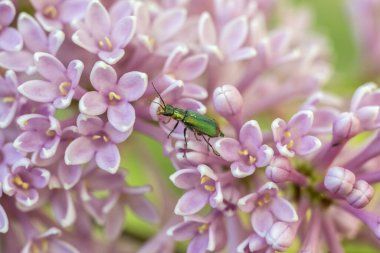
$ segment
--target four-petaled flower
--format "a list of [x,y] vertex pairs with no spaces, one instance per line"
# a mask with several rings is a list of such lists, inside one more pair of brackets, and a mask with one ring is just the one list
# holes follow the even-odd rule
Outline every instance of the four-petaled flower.
[[133,107],[130,103],[140,98],[144,93],[147,87],[147,75],[143,73],[135,71],[126,73],[117,80],[117,75],[115,70],[110,66],[101,61],[98,61],[93,68],[90,75],[91,82],[96,91],[87,92],[81,99],[79,103],[79,108],[82,113],[94,116],[102,114],[107,111],[107,116],[110,123],[113,127],[123,132],[127,132],[131,130],[135,121],[135,111]]
[[273,156],[273,150],[268,146],[263,144],[263,139],[260,127],[254,119],[245,123],[240,130],[239,141],[232,138],[222,138],[215,143],[215,148],[226,161],[233,162],[230,167],[233,175],[240,178],[248,176],[254,173],[257,167],[263,167],[268,165]]
[[317,150],[321,147],[321,141],[317,138],[313,136],[307,134],[312,127],[313,123],[313,112],[308,110],[304,110],[299,112],[292,116],[292,117],[287,124],[283,119],[277,118],[272,123],[272,128],[274,140],[277,148],[281,155],[289,157],[294,157],[297,153],[297,155],[302,156],[310,154]]

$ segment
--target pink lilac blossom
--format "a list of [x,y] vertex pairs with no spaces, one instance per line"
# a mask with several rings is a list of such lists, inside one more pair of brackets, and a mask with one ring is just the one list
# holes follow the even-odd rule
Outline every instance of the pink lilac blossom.
[[[285,1],[249,0],[176,1],[172,0],[137,1],[133,0],[65,0],[24,1],[22,10],[11,0],[0,1],[0,240],[0,251],[29,253],[42,252],[66,253],[89,252],[111,252],[168,253],[181,252],[196,253],[217,252],[262,253],[285,252],[299,239],[299,252],[318,252],[326,248],[333,253],[343,252],[342,239],[364,238],[366,231],[358,231],[361,223],[380,240],[380,219],[375,185],[380,182],[378,162],[380,151],[380,91],[375,83],[369,82],[357,88],[349,102],[345,103],[343,98],[320,91],[332,73],[329,49],[325,38],[311,30],[309,12],[288,6]],[[360,17],[356,26],[363,26],[361,40],[364,59],[376,74],[378,44],[374,20],[378,5],[377,0],[349,1],[359,8],[351,11]],[[141,135],[150,137],[162,146],[163,152],[172,165],[172,175],[163,173],[150,146],[139,142]],[[208,139],[205,128],[210,127],[211,118],[225,135]],[[157,114],[170,105],[177,109],[172,117]],[[142,230],[131,220],[147,221],[150,229]],[[358,143],[354,138],[363,133],[372,135],[367,141]],[[199,122],[204,116],[208,121],[198,128],[185,120]],[[152,185],[147,185],[136,179],[136,173],[144,179],[151,178]],[[187,241],[184,247],[178,246],[177,241]],[[139,167],[127,175],[128,167]],[[187,116],[190,109],[197,116]]]

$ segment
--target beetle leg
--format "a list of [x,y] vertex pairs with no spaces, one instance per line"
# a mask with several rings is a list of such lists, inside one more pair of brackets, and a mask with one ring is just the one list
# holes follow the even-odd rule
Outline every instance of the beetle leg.
[[179,121],[177,121],[175,125],[168,135],[167,137],[168,139],[173,132],[174,132],[177,127],[179,123]]
[[184,148],[184,152],[183,157],[186,157],[187,147],[187,138],[186,137],[187,127],[185,127],[184,130],[184,139],[185,143]]
[[218,156],[220,156],[220,155],[214,148],[209,141],[210,140],[210,136],[207,140],[204,135],[201,135],[205,141],[208,145],[208,149],[210,146],[211,148],[212,149],[214,154]]
[[197,141],[202,141],[196,136],[199,135],[199,133],[194,131],[193,134],[194,132],[194,136]]

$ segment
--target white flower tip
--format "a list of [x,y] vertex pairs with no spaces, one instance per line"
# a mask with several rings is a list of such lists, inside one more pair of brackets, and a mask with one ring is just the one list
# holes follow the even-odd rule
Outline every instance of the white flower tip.
[[169,236],[173,236],[175,228],[176,227],[173,227],[169,228],[166,232],[167,235]]
[[50,35],[56,39],[56,40],[61,42],[62,41],[65,39],[65,34],[64,32],[60,30],[57,30],[50,33]]
[[32,19],[31,15],[27,14],[29,13],[23,12],[19,15],[18,20],[20,21],[24,21],[26,19]]

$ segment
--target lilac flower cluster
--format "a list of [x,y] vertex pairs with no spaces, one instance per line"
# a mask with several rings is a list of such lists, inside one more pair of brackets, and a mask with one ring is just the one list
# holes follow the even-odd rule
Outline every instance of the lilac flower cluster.
[[[326,248],[333,253],[344,252],[340,240],[356,237],[361,223],[366,224],[376,238],[380,239],[380,216],[376,214],[375,184],[380,181],[380,175],[376,162],[380,154],[380,90],[375,83],[364,84],[355,91],[348,106],[340,98],[320,91],[332,73],[325,39],[310,30],[308,13],[276,0],[215,0],[211,1],[165,0],[138,1],[134,0],[32,0],[27,5],[28,13],[18,11],[20,6],[9,0],[0,2],[0,228],[4,252],[63,252],[118,252],[163,253],[177,252],[176,241],[187,241],[186,252],[191,253],[219,252],[260,253],[285,252],[300,237],[300,252],[318,252]],[[176,197],[164,184],[169,182],[168,178],[158,179],[165,194],[165,203],[157,209],[146,197],[152,186],[130,186],[121,164],[123,160],[122,147],[135,144],[128,139],[136,131],[157,140],[175,169],[169,179],[183,194]],[[184,137],[186,125],[159,113],[163,106],[167,105],[201,114],[216,120],[225,136],[210,139],[211,149],[198,133],[189,129]],[[127,208],[148,222],[159,223],[156,235],[150,238],[126,232],[124,225]],[[371,134],[366,143],[357,141],[365,132]]]

